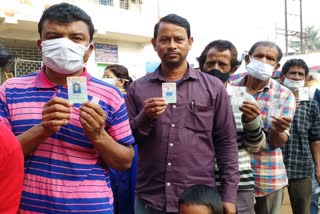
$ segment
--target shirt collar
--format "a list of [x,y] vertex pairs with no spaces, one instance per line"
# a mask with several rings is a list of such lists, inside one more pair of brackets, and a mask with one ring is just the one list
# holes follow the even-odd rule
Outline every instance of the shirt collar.
[[[272,81],[270,77],[269,80],[265,86],[261,89],[258,91],[256,92],[259,93],[264,91],[265,92],[269,90],[272,86]],[[238,85],[242,86],[245,86],[245,82],[247,81],[248,75],[245,75],[244,77],[240,79],[240,84]]]
[[[182,79],[182,80],[186,80],[190,78],[193,79],[199,79],[199,71],[193,68],[188,64],[188,68]],[[157,69],[152,73],[150,74],[149,78],[153,80],[159,79],[158,80],[166,82],[165,81],[165,79],[161,72],[161,65],[159,65]]]
[[[45,66],[43,66],[41,70],[38,73],[36,77],[36,87],[39,88],[53,88],[57,85],[56,84],[51,82],[47,77],[45,73]],[[91,79],[91,75],[88,73],[86,68],[84,68],[83,71],[80,76],[85,76],[87,79],[87,84],[90,79]]]

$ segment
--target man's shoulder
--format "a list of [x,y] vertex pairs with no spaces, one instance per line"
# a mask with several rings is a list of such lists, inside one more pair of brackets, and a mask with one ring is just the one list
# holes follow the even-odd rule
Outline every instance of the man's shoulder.
[[294,98],[294,96],[291,90],[279,83],[278,81],[271,79],[270,88],[271,90],[276,92],[282,94],[289,96],[293,96]]
[[35,79],[36,79],[39,72],[39,71],[22,76],[16,77],[15,77],[7,79],[2,85],[6,87],[7,88],[13,87],[16,88],[22,88],[26,86],[26,85],[30,85],[30,86],[35,84]]

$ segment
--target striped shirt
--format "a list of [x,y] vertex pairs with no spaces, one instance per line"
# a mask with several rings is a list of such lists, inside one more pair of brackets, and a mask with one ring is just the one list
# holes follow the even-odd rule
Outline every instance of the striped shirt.
[[[232,105],[237,131],[238,153],[239,170],[240,180],[238,187],[238,191],[243,191],[254,190],[254,179],[251,167],[250,160],[250,152],[256,152],[261,150],[261,148],[265,145],[266,139],[264,132],[262,130],[263,125],[261,117],[259,116],[252,121],[248,123],[243,123],[241,117],[242,119],[242,113],[239,109],[240,105],[236,105]],[[217,185],[220,190],[220,186],[221,180],[220,182],[219,170],[217,165],[215,165],[215,176]],[[247,93],[245,93],[244,100],[251,102],[256,103],[254,97]],[[228,88],[231,88],[228,83],[227,90],[228,91],[233,90]],[[228,95],[232,95],[231,93]],[[231,99],[234,97],[230,97]]]
[[[266,146],[259,152],[251,154],[251,164],[255,181],[255,196],[260,197],[265,196],[287,185],[288,181],[285,166],[283,160],[282,152],[280,148],[273,149],[270,145],[269,147],[268,140]],[[257,101],[260,109],[261,116],[263,121],[264,129],[268,130],[271,124],[272,118],[271,112],[273,112],[275,107],[281,109],[279,115],[293,118],[295,107],[295,98],[291,91],[272,79],[271,79],[263,88],[253,95]],[[233,83],[234,85],[243,86],[247,76],[246,76]],[[281,103],[281,107],[273,105],[276,100]]]
[[[92,213],[113,213],[113,199],[108,170],[103,168],[97,151],[89,140],[84,134],[79,119],[79,110],[80,104],[73,104],[70,122],[40,144],[27,158],[25,164],[25,176],[20,207],[20,213]],[[67,87],[55,85],[48,80],[43,70],[24,77],[14,78],[7,80],[0,89],[0,120],[10,128],[15,135],[19,135],[37,124],[41,123],[43,106],[53,97],[68,99]],[[126,107],[122,96],[118,89],[92,77],[85,70],[81,75],[87,77],[88,100],[99,99],[99,105],[107,114],[105,129],[114,140],[123,145],[131,145],[134,141],[129,125]]]
[[310,100],[306,101],[300,101],[300,104],[297,108],[292,122],[289,141],[282,149],[285,163],[289,179],[297,179],[302,178],[311,177],[312,173],[312,167],[313,161],[311,152],[310,148],[310,144],[316,141],[320,141],[320,113],[319,108],[317,104],[314,100]]

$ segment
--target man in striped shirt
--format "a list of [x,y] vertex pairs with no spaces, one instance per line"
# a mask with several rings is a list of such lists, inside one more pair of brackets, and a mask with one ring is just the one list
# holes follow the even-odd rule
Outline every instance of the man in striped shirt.
[[[231,102],[235,119],[237,131],[238,152],[238,156],[240,180],[238,187],[236,208],[238,214],[254,214],[254,180],[251,167],[249,152],[258,152],[266,142],[266,138],[264,133],[262,130],[262,121],[259,108],[255,99],[248,93],[244,92],[244,97],[245,101],[239,105]],[[200,70],[219,78],[225,85],[232,101],[233,97],[232,88],[228,82],[229,77],[237,68],[239,63],[237,59],[237,50],[231,42],[224,40],[215,40],[207,45],[201,54],[198,58]],[[217,164],[216,167],[216,181],[219,188],[221,183]]]
[[[124,170],[130,167],[134,152],[131,145],[134,141],[129,124],[126,107],[120,91],[115,87],[91,77],[84,66],[94,47],[92,41],[94,29],[91,19],[85,12],[76,6],[65,3],[61,3],[50,7],[44,11],[38,26],[40,37],[37,44],[42,53],[44,65],[41,71],[23,77],[10,79],[3,84],[0,91],[0,120],[12,130],[21,144],[26,159],[25,166],[25,175],[20,209],[20,213],[113,213],[113,199],[110,182],[108,167]],[[86,77],[86,83],[89,102],[71,104],[68,100],[67,77]]]

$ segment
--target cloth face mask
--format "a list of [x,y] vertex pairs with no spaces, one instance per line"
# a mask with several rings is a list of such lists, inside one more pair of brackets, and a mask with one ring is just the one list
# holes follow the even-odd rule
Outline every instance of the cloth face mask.
[[289,79],[285,77],[283,84],[285,86],[291,90],[291,91],[295,91],[299,89],[300,88],[304,87],[305,83],[305,81],[303,80],[295,80]]
[[103,78],[103,82],[104,80],[107,84],[108,83],[112,85],[116,85],[115,84],[117,80],[112,78]]
[[57,73],[68,75],[76,72],[82,69],[85,65],[83,58],[84,58],[84,54],[88,47],[86,47],[80,44],[75,43],[70,40],[66,38],[60,38],[56,39],[48,40],[42,42],[42,56],[44,65],[45,65]]
[[219,79],[224,83],[228,81],[230,74],[230,72],[224,73],[221,72],[217,69],[212,69],[211,71],[205,72],[203,73],[206,73],[210,75],[214,76]]
[[248,75],[252,76],[260,80],[266,80],[271,77],[273,73],[274,67],[261,61],[251,58],[250,57],[250,61],[248,65],[246,65],[246,70],[248,71]]

